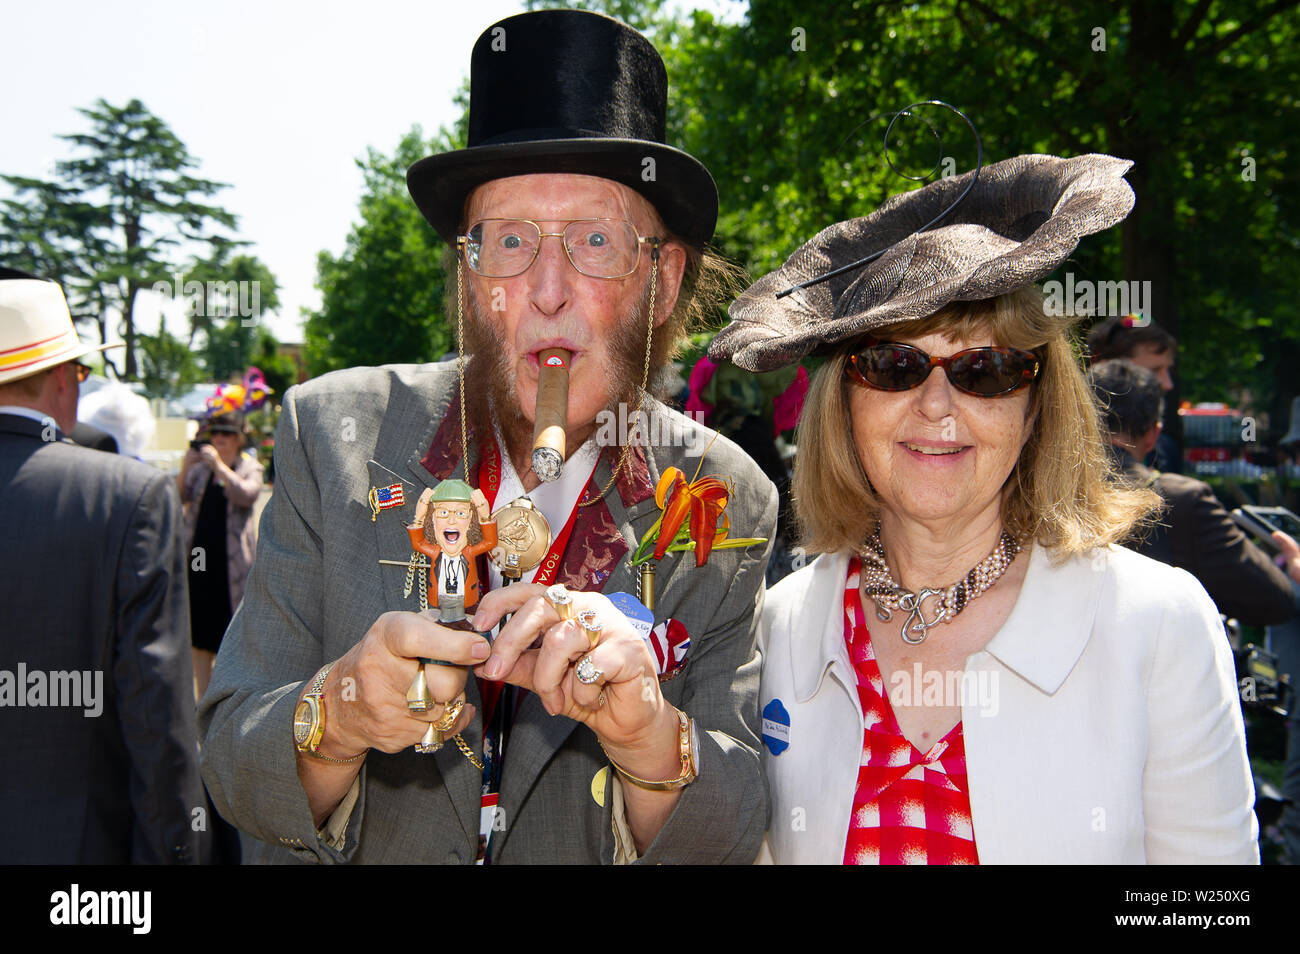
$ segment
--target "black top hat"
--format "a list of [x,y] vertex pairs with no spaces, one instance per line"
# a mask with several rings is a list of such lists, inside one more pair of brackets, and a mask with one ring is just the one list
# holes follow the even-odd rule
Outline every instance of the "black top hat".
[[665,144],[667,80],[662,58],[644,36],[616,19],[582,10],[547,10],[512,16],[486,29],[472,51],[468,148],[421,159],[407,171],[408,188],[420,211],[445,240],[454,243],[467,197],[476,186],[500,178],[536,173],[575,173],[610,179],[633,189],[651,202],[672,232],[699,248],[712,238],[719,205],[716,186],[704,165],[686,153]]

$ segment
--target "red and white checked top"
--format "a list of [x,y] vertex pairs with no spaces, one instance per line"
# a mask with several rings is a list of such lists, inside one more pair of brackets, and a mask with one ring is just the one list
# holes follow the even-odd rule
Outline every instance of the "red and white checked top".
[[967,784],[962,722],[922,755],[901,732],[887,695],[883,690],[883,680],[875,658],[859,592],[860,559],[853,557],[849,563],[844,600],[845,618],[844,635],[855,670],[865,725],[864,743],[844,859],[844,864],[978,864]]

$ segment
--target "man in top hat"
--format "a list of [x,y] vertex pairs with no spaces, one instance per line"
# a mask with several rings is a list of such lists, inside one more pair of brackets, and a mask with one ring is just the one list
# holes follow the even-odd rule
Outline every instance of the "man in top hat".
[[76,446],[65,437],[75,425],[82,357],[98,349],[79,341],[60,286],[20,272],[0,269],[0,525],[9,539],[0,554],[0,603],[5,613],[5,638],[0,641],[0,863],[197,863],[202,835],[192,813],[205,804],[198,773],[185,589],[185,554],[179,542],[180,507],[166,475],[137,461]]
[[[668,467],[695,473],[684,447],[706,447],[712,434],[643,393],[649,378],[674,352],[689,321],[707,307],[720,267],[705,251],[718,214],[716,187],[700,162],[664,143],[667,74],[647,39],[612,18],[580,11],[540,11],[505,19],[483,33],[472,51],[469,148],[420,160],[407,173],[410,192],[428,221],[457,252],[449,319],[462,326],[466,362],[342,371],[294,388],[285,396],[276,444],[277,486],[263,520],[258,558],[200,708],[206,778],[220,812],[261,841],[256,859],[356,862],[749,862],[756,854],[767,818],[757,752],[755,612],[760,605],[767,548],[715,550],[702,567],[690,554],[670,553],[658,564],[653,611],[638,607],[629,555],[660,515],[654,490]],[[481,489],[495,513],[511,502],[550,521],[550,544],[537,569],[506,587],[494,567],[468,633],[451,630],[411,611],[408,519],[389,513],[449,476]],[[553,347],[569,353],[565,441],[570,452],[557,479],[544,484],[529,466],[542,351]],[[701,471],[732,478],[726,513],[734,537],[771,537],[778,504],[773,486],[733,444],[718,438]],[[601,440],[614,421],[645,419],[648,438]],[[431,705],[419,712],[405,696],[423,659]],[[446,742],[431,756],[413,750],[432,725]],[[665,653],[651,652],[651,628],[664,636]],[[478,634],[500,625],[494,643]]]

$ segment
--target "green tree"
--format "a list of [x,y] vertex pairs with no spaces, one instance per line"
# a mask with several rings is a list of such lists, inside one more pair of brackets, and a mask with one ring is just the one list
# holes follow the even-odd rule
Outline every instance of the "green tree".
[[[1279,410],[1295,390],[1293,369],[1300,360],[1300,285],[1294,261],[1299,193],[1288,153],[1300,125],[1294,93],[1300,73],[1298,0],[1200,0],[1196,2],[1080,0],[1067,6],[1043,0],[847,3],[836,0],[752,0],[744,23],[726,25],[699,11],[658,38],[670,76],[670,139],[702,159],[717,178],[724,208],[716,243],[760,273],[773,267],[827,223],[872,211],[886,196],[910,187],[881,162],[882,122],[865,120],[916,101],[941,98],[969,112],[983,135],[986,163],[1029,151],[1071,155],[1101,151],[1132,159],[1137,206],[1121,228],[1084,242],[1067,268],[1083,279],[1151,281],[1154,319],[1180,337],[1183,391],[1199,399],[1219,398],[1247,386]],[[904,119],[896,128],[890,156],[906,171],[919,174],[934,165],[933,142],[924,126]],[[974,166],[974,149],[964,127],[932,110],[925,115],[937,125],[958,172]]]
[[118,108],[101,99],[91,107],[79,110],[89,123],[90,131],[62,136],[80,154],[57,163],[53,180],[8,175],[0,176],[15,192],[0,205],[0,253],[16,266],[58,279],[65,287],[75,317],[96,323],[101,341],[107,341],[111,315],[117,315],[125,350],[119,377],[137,378],[135,303],[140,291],[173,276],[181,250],[196,243],[214,248],[201,262],[239,243],[214,231],[215,226],[234,230],[237,217],[220,207],[203,201],[226,186],[191,174],[198,163],[168,125],[135,99]]
[[139,381],[144,385],[145,394],[150,397],[170,397],[180,393],[204,379],[204,375],[194,354],[184,341],[168,332],[164,325],[155,336],[140,331],[138,338],[140,365]]
[[279,309],[278,284],[273,274],[258,258],[244,254],[231,255],[229,246],[222,246],[208,259],[194,261],[184,277],[200,281],[204,287],[202,297],[192,302],[187,298],[186,304],[190,323],[189,343],[192,348],[197,336],[202,342],[200,353],[209,378],[223,381],[234,375],[240,375],[251,362],[260,340],[268,338],[274,343],[275,339],[262,325],[261,317],[264,312]]
[[418,126],[404,136],[390,157],[370,148],[365,159],[357,161],[364,174],[364,189],[359,208],[361,221],[351,229],[343,253],[337,257],[326,251],[319,252],[317,285],[323,295],[320,309],[309,314],[304,326],[305,354],[309,373],[313,375],[350,366],[431,361],[454,349],[454,316],[448,322],[444,313],[445,278],[441,262],[445,245],[416,209],[405,187],[406,168],[423,156],[457,147],[464,139],[463,127],[458,135],[445,129],[430,141],[424,140]]

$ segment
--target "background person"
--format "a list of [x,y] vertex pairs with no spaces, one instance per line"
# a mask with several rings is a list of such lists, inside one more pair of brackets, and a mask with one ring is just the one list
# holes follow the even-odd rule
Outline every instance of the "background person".
[[[785,863],[1165,863],[1258,861],[1253,792],[1230,648],[1214,605],[1191,576],[1113,545],[1159,504],[1154,492],[1113,485],[1088,386],[1072,352],[1066,320],[1046,316],[1039,280],[1063,263],[1082,236],[1117,224],[1133,206],[1124,160],[1094,154],[1073,159],[1026,155],[991,165],[939,229],[916,233],[971,184],[972,172],[894,198],[867,218],[832,225],[741,296],[710,352],[761,372],[825,347],[832,354],[814,378],[801,424],[793,492],[806,548],[822,555],[769,592],[761,632],[765,766],[773,801],[768,841],[773,859]],[[826,280],[826,272],[856,263],[858,267]]]
[[1178,474],[1164,474],[1140,463],[1151,452],[1161,431],[1163,407],[1162,389],[1156,374],[1125,358],[1094,365],[1089,377],[1115,465],[1131,483],[1156,490],[1169,506],[1158,523],[1125,545],[1153,559],[1187,570],[1203,585],[1223,615],[1257,627],[1286,621],[1299,609],[1290,582],[1265,553],[1245,537],[1207,483]]
[[[1162,390],[1167,394],[1174,390],[1173,370],[1176,364],[1178,344],[1174,336],[1149,319],[1144,322],[1135,321],[1141,316],[1127,315],[1105,319],[1089,329],[1087,337],[1088,354],[1094,367],[1111,360],[1127,359],[1155,374]],[[1161,432],[1152,453],[1151,465],[1165,473],[1183,473],[1182,449],[1170,433]]]
[[[185,554],[180,537],[180,507],[170,481],[161,472],[124,457],[75,446],[65,436],[76,422],[81,358],[97,348],[79,342],[60,286],[14,270],[0,269],[0,523],[9,538],[0,557],[0,602],[5,618],[0,650],[0,679],[16,680],[20,665],[29,673],[69,672],[90,678],[79,705],[17,705],[0,687],[0,726],[0,863],[53,864],[199,863],[206,835],[192,827],[194,811],[204,805],[198,772],[185,588]],[[6,689],[27,693],[35,686],[11,684]],[[99,685],[95,706],[84,697]]]
[[257,549],[257,526],[252,514],[262,489],[262,467],[255,456],[245,451],[245,431],[242,415],[230,413],[212,417],[200,430],[200,446],[187,450],[177,482],[185,509],[185,536],[189,544],[189,592],[194,680],[197,696],[201,698],[207,689],[215,659],[235,608],[239,606]]
[[[1300,866],[1300,711],[1300,695],[1293,698],[1287,722],[1287,738],[1282,787],[1285,803],[1279,825],[1282,837],[1284,863]],[[1269,627],[1267,631],[1267,649],[1276,654],[1279,673],[1289,676],[1292,690],[1300,694],[1300,615],[1293,615],[1289,620]],[[1296,598],[1300,603],[1300,546],[1295,539],[1279,531],[1271,536],[1280,549],[1281,561],[1293,586]]]
[[110,382],[80,401],[79,412],[84,422],[107,433],[115,443],[116,451],[139,461],[153,437],[156,425],[147,399],[120,382]]

